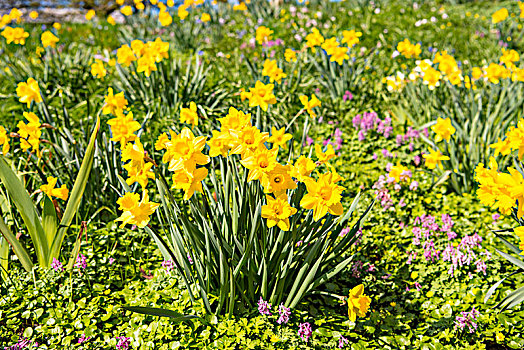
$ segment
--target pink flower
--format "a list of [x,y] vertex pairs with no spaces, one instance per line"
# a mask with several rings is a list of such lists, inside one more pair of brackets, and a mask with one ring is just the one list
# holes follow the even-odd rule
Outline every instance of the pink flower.
[[55,258],[53,258],[51,266],[55,271],[59,272],[64,270],[63,266],[61,262]]
[[306,322],[307,323],[303,323],[299,324],[299,327],[298,334],[302,339],[303,341],[308,342],[309,339],[312,335],[312,329],[310,323]]

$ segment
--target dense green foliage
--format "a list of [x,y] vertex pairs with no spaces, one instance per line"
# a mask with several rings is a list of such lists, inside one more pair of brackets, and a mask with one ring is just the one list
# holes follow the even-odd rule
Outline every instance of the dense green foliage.
[[[372,6],[366,1],[325,2],[312,0],[309,5],[285,4],[273,11],[265,2],[254,1],[247,13],[234,12],[226,5],[197,7],[187,20],[162,28],[153,12],[128,17],[125,24],[110,25],[104,17],[89,23],[62,23],[57,48],[38,53],[41,25],[21,23],[31,37],[24,46],[3,43],[0,59],[0,124],[13,131],[26,109],[15,93],[18,82],[36,78],[47,101],[32,108],[51,128],[46,131],[54,149],[41,161],[19,150],[13,152],[13,163],[33,200],[42,205],[46,197],[36,193],[45,176],[56,176],[71,190],[84,157],[96,117],[102,119],[92,171],[80,207],[64,241],[61,256],[66,262],[80,237],[80,253],[86,257],[87,268],[62,271],[38,267],[28,274],[14,254],[9,253],[9,268],[0,283],[0,346],[12,346],[23,337],[39,343],[41,349],[114,349],[120,336],[130,337],[132,349],[337,349],[341,336],[348,340],[351,349],[520,349],[524,347],[524,305],[500,312],[493,306],[524,282],[523,273],[509,278],[486,303],[485,293],[494,283],[517,269],[494,251],[508,251],[492,231],[514,227],[511,217],[492,218],[496,211],[482,206],[475,195],[474,168],[493,154],[489,146],[523,115],[521,81],[499,89],[478,84],[481,91],[472,97],[447,84],[435,92],[412,86],[401,92],[389,92],[383,79],[399,70],[410,71],[413,61],[391,56],[398,43],[406,38],[422,44],[423,58],[431,58],[428,47],[449,51],[467,68],[499,61],[501,43],[523,53],[520,30],[505,23],[497,28],[505,33],[515,33],[514,40],[504,39],[490,21],[492,12],[504,6],[519,15],[516,2],[431,2],[378,1]],[[298,96],[316,94],[322,102],[315,122],[306,132],[312,143],[342,140],[334,164],[346,189],[342,202],[346,211],[359,192],[362,198],[350,228],[375,199],[376,203],[362,227],[359,242],[340,253],[339,262],[353,256],[350,264],[334,278],[303,298],[291,311],[290,323],[279,325],[275,305],[272,316],[260,315],[255,306],[237,316],[209,315],[202,300],[192,301],[180,274],[161,265],[165,257],[145,229],[118,228],[116,200],[123,190],[117,175],[123,175],[118,148],[112,144],[107,115],[99,115],[109,86],[124,92],[136,119],[142,124],[141,134],[145,149],[159,159],[153,144],[158,136],[170,128],[180,131],[179,108],[195,101],[201,119],[198,131],[204,134],[218,127],[217,119],[224,116],[230,106],[250,110],[238,94],[261,78],[262,62],[273,53],[287,74],[286,83],[274,88],[278,103],[259,119],[266,128],[287,126],[297,144],[303,138],[305,125],[293,119],[303,109]],[[414,243],[413,229],[419,227],[416,217],[433,216],[442,226],[445,214],[451,217],[456,238],[449,239],[457,249],[463,238],[478,235],[483,241],[473,246],[474,260],[450,273],[451,261],[423,257],[424,249]],[[158,70],[147,78],[123,67],[106,65],[108,76],[96,80],[90,73],[95,54],[108,61],[119,47],[135,39],[154,40],[157,36],[170,43],[169,59],[158,64]],[[335,65],[322,50],[305,54],[308,60],[298,63],[282,60],[284,48],[301,48],[304,38],[317,25],[326,38],[351,28],[362,32],[359,45],[351,50],[351,64]],[[487,128],[480,131],[467,129],[457,139],[451,161],[443,170],[425,168],[421,156],[432,143],[422,132],[431,122],[442,116],[453,117],[462,127],[473,120]],[[372,301],[368,315],[351,323],[344,299],[361,282]],[[36,255],[18,213],[12,209],[2,186],[0,208],[7,223],[32,255]],[[362,138],[352,119],[372,110],[383,121],[390,119],[392,128],[389,138],[372,129]],[[185,315],[196,315],[200,318],[179,324],[169,319],[124,311],[124,305],[164,308]],[[410,169],[417,186],[401,185],[380,181],[398,161]],[[253,44],[257,20],[274,31],[273,37],[285,42],[270,49]],[[473,332],[455,327],[457,316],[478,309],[477,327]],[[296,333],[300,323],[310,322],[314,333],[307,343]],[[443,232],[433,242],[442,257],[449,240]],[[377,191],[386,188],[391,198],[385,204],[377,196]],[[210,12],[211,22],[204,24],[192,18]],[[84,220],[88,226],[85,236],[78,237]],[[507,240],[517,245],[515,236],[503,232]],[[312,147],[304,146],[305,154],[314,152]],[[301,16],[291,16],[291,6]],[[0,252],[8,246],[0,241]],[[471,141],[476,148],[463,147]],[[157,229],[161,219],[153,218]]]

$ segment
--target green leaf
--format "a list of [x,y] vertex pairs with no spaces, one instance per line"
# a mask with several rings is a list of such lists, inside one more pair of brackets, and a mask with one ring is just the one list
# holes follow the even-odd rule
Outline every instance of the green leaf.
[[8,270],[9,247],[9,244],[7,240],[2,236],[0,236],[0,280],[6,278],[7,276],[6,274]]
[[502,282],[503,282],[508,278],[522,271],[518,270],[511,273],[511,274],[505,277],[499,281],[489,288],[489,289],[486,293],[484,300],[484,303],[488,303],[487,302],[492,295],[493,295],[495,291],[499,286]]
[[42,267],[49,267],[50,262],[48,261],[49,249],[46,236],[44,231],[36,208],[25,188],[25,187],[17,176],[5,161],[3,155],[0,159],[0,179],[6,188],[8,193],[19,212],[26,226],[34,246],[38,261]]
[[154,316],[164,317],[168,317],[177,322],[181,322],[188,321],[194,319],[200,318],[199,316],[191,315],[184,315],[174,311],[160,308],[143,307],[129,306],[121,306],[126,310],[137,313]]
[[84,158],[71,192],[64,214],[60,223],[59,229],[53,241],[50,252],[49,259],[58,258],[65,235],[78,209],[94,162],[95,144],[96,139],[100,126],[100,118],[98,117],[88,145],[85,152]]
[[42,225],[47,238],[48,245],[52,244],[58,225],[58,221],[55,208],[53,203],[49,197],[46,194],[44,200],[44,205],[42,217]]
[[0,218],[0,232],[6,240],[10,244],[25,270],[31,272],[33,268],[33,264],[31,258],[25,248],[21,244],[16,237],[7,226],[4,222],[3,218]]
[[518,259],[504,252],[500,251],[497,249],[495,249],[499,255],[500,255],[518,267],[522,269],[524,269],[524,261],[520,259]]

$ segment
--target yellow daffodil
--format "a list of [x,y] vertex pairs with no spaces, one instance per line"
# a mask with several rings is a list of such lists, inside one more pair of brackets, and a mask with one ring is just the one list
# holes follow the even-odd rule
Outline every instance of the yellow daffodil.
[[59,38],[55,36],[52,32],[48,31],[46,31],[42,33],[41,37],[41,41],[44,48],[49,47],[55,48],[56,46],[56,44],[59,40]]
[[290,134],[285,133],[285,127],[284,127],[279,130],[278,131],[275,127],[271,127],[271,135],[267,141],[267,142],[271,143],[276,146],[285,149],[287,148],[287,143],[291,138],[292,140],[292,135]]
[[303,178],[308,192],[301,200],[300,205],[305,209],[313,209],[313,220],[318,221],[328,213],[335,215],[341,215],[343,212],[343,208],[341,202],[341,195],[345,188],[339,185],[334,182],[332,173],[326,173],[319,176],[318,180],[316,181],[312,178]]
[[128,102],[124,96],[124,92],[117,93],[116,96],[113,92],[113,90],[110,86],[108,89],[108,93],[105,97],[104,104],[102,111],[103,114],[110,114],[114,115],[119,116],[123,114],[123,110],[127,107]]
[[105,77],[107,73],[107,71],[104,66],[103,61],[96,59],[94,63],[91,66],[91,73],[93,77],[101,79]]
[[64,201],[67,200],[69,191],[68,190],[65,185],[60,186],[62,187],[56,188],[57,180],[57,178],[53,177],[47,177],[47,184],[41,185],[39,189],[43,192],[51,199],[54,197],[64,200]]
[[501,8],[492,14],[492,23],[495,24],[499,23],[505,20],[509,15],[509,13],[507,9],[505,8]]
[[180,118],[180,122],[190,124],[197,127],[199,118],[197,112],[197,107],[195,103],[194,102],[190,102],[190,108],[187,108],[181,107]]
[[265,43],[270,40],[273,33],[273,30],[270,29],[264,26],[259,26],[256,30],[256,41],[261,45]]
[[313,112],[313,108],[320,107],[321,105],[321,101],[315,96],[317,95],[312,94],[310,99],[305,95],[301,95],[299,98],[304,107],[308,113],[313,119],[317,116],[315,112]]
[[255,87],[250,88],[249,95],[249,107],[256,107],[258,106],[262,108],[262,110],[267,111],[269,104],[276,104],[276,98],[273,92],[274,84],[264,84],[260,81],[255,82]]
[[322,164],[327,162],[331,159],[335,158],[336,156],[333,146],[330,144],[327,145],[326,150],[325,152],[322,152],[322,148],[319,144],[315,144],[315,153],[318,159],[318,162]]
[[123,223],[119,226],[122,228],[128,224],[135,225],[141,228],[143,228],[150,222],[150,217],[155,211],[158,208],[159,204],[149,201],[148,191],[144,189],[142,200],[140,200],[140,195],[132,192],[128,192],[122,197],[117,200],[117,204],[119,205],[119,209],[123,211],[120,217],[115,220],[120,221]]
[[31,102],[41,103],[43,101],[41,96],[37,80],[30,78],[25,82],[21,82],[17,84],[16,92],[18,96],[21,103],[26,103],[29,109]]
[[274,198],[270,196],[266,196],[267,205],[262,206],[262,210],[261,214],[263,218],[267,219],[267,227],[269,228],[277,226],[283,231],[288,231],[290,227],[289,217],[293,215],[297,212],[297,209],[292,207],[287,200],[287,196],[284,195],[280,197]]
[[129,112],[126,116],[122,114],[112,119],[108,120],[107,124],[111,127],[111,132],[112,136],[111,141],[120,142],[123,148],[127,143],[134,141],[137,137],[134,133],[139,130],[141,126],[139,122],[133,119],[133,113]]
[[364,294],[364,286],[361,284],[351,290],[347,300],[348,306],[348,313],[349,319],[353,322],[355,322],[357,317],[364,317],[368,310],[371,303],[371,299]]
[[435,169],[438,165],[442,170],[442,166],[441,161],[449,160],[450,158],[447,156],[442,155],[440,151],[438,150],[431,150],[429,154],[424,154],[423,157],[425,160],[425,165],[430,169]]
[[435,132],[436,133],[435,140],[437,143],[443,140],[450,141],[451,136],[455,133],[456,129],[452,126],[450,117],[445,119],[439,117],[436,124],[431,127],[431,130]]

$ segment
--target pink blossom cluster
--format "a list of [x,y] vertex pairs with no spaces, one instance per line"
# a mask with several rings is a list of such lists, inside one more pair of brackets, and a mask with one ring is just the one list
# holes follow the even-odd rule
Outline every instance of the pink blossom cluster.
[[[395,179],[387,176],[388,175],[380,175],[379,179],[376,181],[372,187],[375,191],[377,199],[385,211],[386,210],[395,210],[393,198],[391,190],[398,192],[402,189],[402,184],[395,182]],[[410,179],[412,176],[412,171],[407,170],[400,175],[406,179]],[[418,188],[418,182],[412,181],[409,187],[409,190],[413,191]],[[405,198],[401,198],[398,203],[400,208],[406,206],[404,199]],[[389,172],[390,165],[388,163],[387,169]]]
[[457,329],[464,330],[467,326],[469,333],[474,333],[478,326],[476,322],[479,315],[480,317],[480,312],[473,307],[471,311],[469,312],[465,311],[461,312],[461,316],[456,316],[455,323],[455,329],[459,328]]
[[343,141],[342,136],[342,131],[338,128],[336,128],[334,134],[327,139],[323,141],[323,145],[325,146],[329,144],[331,144],[335,150],[341,150]]
[[[476,233],[470,236],[467,235],[460,239],[460,243],[457,244],[457,234],[453,229],[454,223],[450,215],[443,214],[439,224],[435,216],[427,215],[423,215],[415,219],[412,231],[413,235],[412,245],[423,248],[422,255],[426,262],[435,262],[439,260],[451,263],[447,273],[455,277],[455,272],[467,266],[474,265],[476,274],[482,272],[485,276],[487,268],[486,262],[491,259],[491,253],[486,250],[482,251],[482,238]],[[407,264],[410,264],[418,258],[420,252],[412,251],[408,253]],[[471,279],[472,274],[468,271],[468,275]]]
[[19,350],[29,348],[35,346],[37,349],[38,347],[38,343],[33,343],[33,341],[23,337],[21,337],[16,344],[14,344],[8,347],[4,347],[4,350]]
[[396,137],[396,142],[398,146],[400,146],[404,144],[409,142],[409,150],[413,152],[414,146],[414,145],[413,141],[419,138],[420,136],[420,131],[416,130],[409,126],[407,131],[404,135],[400,134],[399,133]]
[[87,267],[87,261],[86,257],[82,254],[79,254],[76,259],[76,261],[74,265],[74,267],[80,268],[82,269],[86,269]]
[[364,141],[368,132],[373,130],[382,135],[388,139],[393,129],[391,125],[391,118],[388,116],[383,120],[379,118],[377,113],[373,111],[356,115],[352,120],[354,128],[359,129],[358,137],[359,141]]
[[116,347],[116,349],[121,350],[127,350],[129,349],[131,345],[130,340],[131,342],[131,338],[127,337],[123,336],[125,337],[119,337],[115,338],[118,340]]
[[276,46],[280,46],[284,45],[284,41],[282,39],[278,38],[274,40],[270,40],[268,41],[263,43],[262,46],[265,47],[270,48]]
[[172,270],[173,270],[175,266],[174,263],[171,259],[166,259],[168,260],[164,260],[161,265],[166,271],[166,272],[170,274]]

